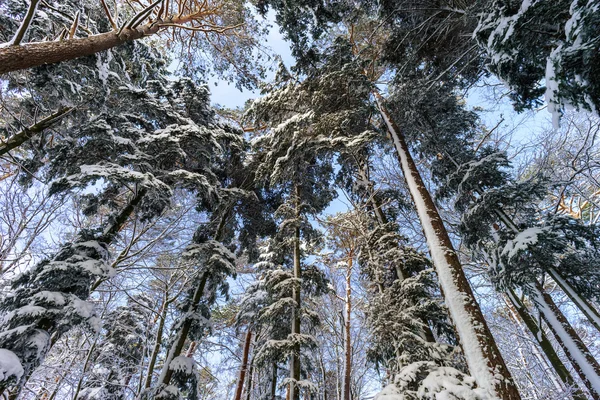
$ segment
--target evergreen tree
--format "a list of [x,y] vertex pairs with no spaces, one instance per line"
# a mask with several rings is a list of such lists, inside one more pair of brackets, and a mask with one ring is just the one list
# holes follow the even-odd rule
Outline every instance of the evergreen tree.
[[565,0],[550,2],[509,1],[491,1],[487,10],[483,13],[475,34],[480,44],[486,51],[489,58],[489,68],[509,85],[513,92],[513,99],[517,109],[541,105],[541,96],[544,95],[550,111],[554,113],[556,122],[565,108],[571,106],[597,112],[600,104],[598,57],[600,46],[598,35],[598,24],[600,13],[594,1],[571,1]]
[[[5,335],[0,346],[7,349],[15,349],[23,358],[26,379],[40,362],[50,346],[49,335],[56,335],[55,340],[74,325],[93,320],[92,307],[86,302],[92,281],[110,276],[108,246],[135,211],[140,220],[151,220],[168,205],[175,186],[197,190],[201,198],[210,202],[217,195],[214,187],[216,179],[210,170],[211,162],[219,149],[215,136],[226,132],[211,123],[212,114],[207,104],[208,90],[189,81],[182,80],[171,83],[169,87],[153,81],[154,92],[150,92],[132,87],[123,87],[119,93],[124,110],[113,109],[90,120],[86,125],[70,127],[70,135],[50,150],[50,164],[43,168],[43,173],[52,181],[51,194],[87,188],[102,179],[101,190],[96,194],[85,195],[86,205],[85,214],[94,215],[102,205],[112,211],[108,222],[95,230],[81,232],[74,242],[66,245],[53,257],[40,263],[14,280],[15,295],[3,300],[2,308],[9,316],[2,325],[10,334]],[[123,191],[132,193],[124,206],[120,205]],[[73,309],[65,317],[63,310]],[[168,125],[176,122],[180,125]]]
[[[165,42],[183,58],[188,59],[203,71],[210,65],[213,71],[243,86],[252,87],[255,83],[255,72],[261,73],[250,62],[254,57],[252,49],[257,47],[256,37],[262,32],[249,8],[242,2],[158,1],[142,1],[131,3],[126,7],[116,3],[114,8],[107,1],[63,2],[56,4],[33,0],[26,8],[22,2],[5,1],[1,8],[5,9],[1,25],[14,30],[3,32],[5,45],[0,48],[0,74],[89,56],[154,35],[170,38]],[[187,46],[192,46],[203,52],[190,52]],[[202,53],[202,58],[197,57],[197,53]]]
[[85,383],[84,387],[79,394],[75,393],[74,397],[78,399],[94,400],[105,399],[127,399],[126,388],[137,369],[143,356],[146,327],[150,322],[150,313],[153,308],[152,300],[143,295],[139,295],[129,299],[127,306],[119,306],[113,311],[107,314],[103,326],[105,338],[97,349],[97,354],[91,375]]

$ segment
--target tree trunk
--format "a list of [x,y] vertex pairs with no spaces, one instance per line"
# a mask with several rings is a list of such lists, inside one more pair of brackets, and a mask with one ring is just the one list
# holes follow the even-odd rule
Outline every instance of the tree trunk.
[[[146,189],[139,189],[132,199],[128,203],[116,216],[111,224],[105,227],[103,234],[98,239],[98,241],[106,244],[110,244],[118,233],[125,225],[145,195]],[[42,332],[47,332],[50,337],[49,344],[45,350],[44,357],[39,357],[38,360],[44,358],[63,333],[63,332],[55,329],[58,322],[58,315],[57,319],[51,320],[46,318],[38,322],[38,330]],[[21,379],[11,392],[9,398],[13,399],[18,397],[22,389],[29,379],[31,375],[39,365],[32,363],[31,367],[26,369]],[[0,381],[0,394],[4,392],[7,388],[7,381]],[[89,287],[92,287],[92,282],[89,282]]]
[[[193,318],[186,318],[183,322],[175,341],[169,350],[158,380],[158,385],[169,385],[173,372],[169,367],[170,362],[176,357],[180,355],[182,351],[193,322]],[[208,278],[208,273],[203,273],[199,283],[194,292],[190,306],[187,311],[187,313],[191,313],[198,305],[202,297]],[[219,224],[214,235],[214,240],[220,241],[222,238],[224,226],[224,221],[228,216],[230,208],[226,207]]]
[[600,314],[596,308],[577,292],[567,281],[563,279],[559,272],[553,268],[551,268],[547,271],[550,276],[558,285],[562,290],[584,315],[599,333],[600,331]]
[[[47,64],[52,64],[91,55],[143,37],[153,35],[166,28],[173,27],[180,29],[185,29],[180,27],[198,18],[198,14],[192,13],[150,21],[142,25],[135,23],[131,26],[123,27],[122,29],[93,35],[83,38],[70,38],[66,40],[37,42],[1,47],[0,52],[0,75],[6,73]],[[233,29],[233,27],[214,27],[214,32],[220,33],[224,30]]]
[[[188,316],[184,321],[177,335],[177,337],[174,343],[169,350],[166,358],[158,381],[158,385],[169,385],[173,372],[169,367],[170,362],[176,357],[180,355],[182,351],[192,325],[193,319]],[[199,303],[202,297],[207,281],[208,277],[207,273],[204,273],[201,278],[199,283],[194,292],[191,305],[187,311],[187,313],[191,313]]]
[[253,384],[254,364],[254,356],[250,361],[249,370],[247,376],[248,374],[248,380],[245,391],[246,396],[246,400],[251,400],[251,397],[253,388]]
[[399,161],[421,223],[449,312],[461,343],[470,372],[480,386],[491,394],[504,400],[516,400],[520,398],[517,388],[509,372],[479,307],[436,207],[423,182],[415,163],[410,154],[406,143],[400,131],[385,108],[382,96],[375,92],[378,107],[385,122],[398,156]]
[[144,386],[145,388],[149,388],[151,385],[153,375],[156,362],[162,343],[163,332],[168,309],[168,293],[169,292],[165,291],[165,297],[162,305],[160,314],[159,319],[159,324],[157,330],[154,346],[150,357],[149,364],[147,369],[146,378]]
[[[600,333],[600,314],[597,309],[578,293],[578,291],[569,284],[561,275],[559,271],[551,267],[547,271],[550,276],[558,285],[561,289],[569,298],[573,303],[582,313],[594,327]],[[519,229],[508,215],[501,209],[496,209],[495,211],[498,217],[503,221],[506,226],[516,234],[519,234]]]
[[562,313],[558,308],[549,294],[545,292],[540,284],[537,283],[532,289],[532,294],[533,300],[542,318],[550,329],[569,360],[589,391],[594,400],[600,400],[600,366],[589,351],[587,347]]
[[271,400],[276,400],[277,379],[277,364],[274,362],[272,366],[271,388]]
[[[369,197],[369,200],[374,213],[379,224],[384,225],[389,222],[383,211],[381,204],[375,192],[372,191]],[[420,336],[428,342],[432,343],[436,342],[435,338],[427,320],[423,318],[422,323],[422,332],[420,332]],[[406,270],[404,264],[397,264],[396,269],[398,279],[403,280],[411,275]],[[373,185],[366,173],[365,167],[366,162],[358,166],[360,178],[365,182],[369,182],[369,187],[372,189]],[[383,292],[383,288],[380,282],[377,282],[378,288],[380,293]]]
[[145,35],[142,31],[129,29],[123,31],[120,37],[115,31],[95,35],[84,38],[80,38],[58,41],[36,42],[0,48],[0,75],[10,72],[26,69],[43,65],[56,63],[91,55],[114,47],[129,41],[139,39]]
[[574,400],[586,400],[585,395],[577,388],[577,384],[566,367],[560,359],[544,332],[536,322],[534,318],[528,311],[524,305],[513,291],[509,290],[506,296],[512,307],[518,314],[528,328],[536,342],[540,347],[556,373],[565,385],[576,389],[573,393]]
[[239,377],[237,385],[236,392],[234,399],[237,400],[241,400],[244,383],[248,365],[248,361],[249,351],[251,343],[252,337],[252,332],[249,328],[246,334],[245,339],[243,350],[242,361],[240,369]]
[[[299,400],[299,388],[295,385],[300,379],[301,368],[300,367],[300,343],[294,344],[292,353],[290,359],[290,376],[291,380],[288,391],[290,400]],[[300,320],[301,308],[300,283],[296,282],[293,287],[293,297],[295,305],[292,311],[292,335],[300,334],[300,330],[301,324]],[[301,280],[300,249],[300,228],[297,226],[294,233],[294,250],[293,254],[294,268],[294,279]],[[299,189],[297,185],[295,186],[296,208],[296,219],[299,220]]]
[[350,390],[351,384],[351,369],[352,353],[351,330],[351,314],[352,310],[351,295],[352,297],[351,278],[353,257],[351,253],[348,258],[346,277],[346,295],[345,304],[346,308],[345,323],[345,338],[344,342],[345,346],[345,365],[344,372],[343,393],[342,400],[351,400],[351,394]]

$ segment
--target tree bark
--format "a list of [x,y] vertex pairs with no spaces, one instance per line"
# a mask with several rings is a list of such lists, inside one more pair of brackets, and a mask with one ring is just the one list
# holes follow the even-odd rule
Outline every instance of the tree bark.
[[[290,359],[290,376],[291,380],[288,391],[290,400],[299,400],[299,388],[295,385],[300,379],[301,368],[300,367],[300,343],[295,343],[292,352]],[[301,308],[300,283],[296,282],[293,287],[293,297],[295,305],[292,311],[292,325],[291,334],[294,335],[300,334],[300,330],[301,324],[300,320]],[[294,233],[294,249],[293,253],[294,269],[294,279],[301,280],[300,247],[300,228],[297,226]],[[299,209],[299,190],[298,185],[295,186],[296,218],[298,220],[300,216]]]
[[587,347],[554,302],[550,295],[544,291],[541,284],[537,283],[532,289],[532,294],[533,300],[543,319],[561,347],[574,368],[590,392],[591,395],[594,400],[600,400],[600,366],[594,358]]
[[0,48],[0,75],[10,72],[31,68],[47,64],[52,64],[87,56],[112,48],[127,42],[141,38],[145,34],[140,30],[136,30],[129,29],[123,31],[119,37],[115,31],[98,34],[84,38],[78,38],[59,41],[37,42],[23,44],[16,46],[9,46]]
[[252,332],[249,328],[246,334],[245,339],[243,350],[242,360],[236,391],[234,399],[237,400],[242,400],[242,393],[246,374],[248,365],[248,361],[249,351],[251,343],[252,337]]
[[480,386],[495,396],[505,400],[520,400],[517,388],[489,329],[469,284],[442,220],[432,199],[409,152],[408,147],[398,127],[393,121],[386,109],[380,94],[375,92],[376,101],[396,150],[401,167],[423,228],[430,252],[449,311],[463,349],[470,372]]

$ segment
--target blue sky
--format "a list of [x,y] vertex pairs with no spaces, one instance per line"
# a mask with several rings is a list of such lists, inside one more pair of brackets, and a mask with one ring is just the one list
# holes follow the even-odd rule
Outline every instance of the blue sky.
[[[231,108],[242,107],[247,100],[258,96],[258,92],[245,90],[241,91],[234,86],[236,85],[214,78],[209,81],[212,96],[212,103]],[[272,26],[266,38],[266,45],[271,49],[273,53],[279,55],[283,61],[288,66],[294,65],[294,62],[289,45],[284,39],[282,35],[279,31],[279,27],[274,22],[274,14],[272,10],[267,15],[266,19]]]

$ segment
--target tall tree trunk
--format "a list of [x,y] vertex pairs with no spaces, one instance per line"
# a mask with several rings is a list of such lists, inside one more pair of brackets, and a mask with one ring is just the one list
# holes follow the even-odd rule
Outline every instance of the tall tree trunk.
[[[294,241],[293,260],[294,266],[293,270],[295,282],[293,286],[293,297],[295,304],[292,310],[292,325],[291,334],[294,335],[300,334],[300,330],[301,324],[300,319],[301,315],[301,290],[299,281],[301,277],[300,250],[300,227],[296,226],[294,233]],[[299,400],[299,388],[295,385],[300,379],[301,372],[300,361],[300,345],[297,341],[293,348],[290,358],[290,376],[291,380],[288,391],[290,400]],[[300,209],[299,189],[297,184],[295,187],[295,214],[297,220],[299,220],[300,214],[299,207]]]
[[[193,322],[193,318],[186,318],[183,322],[174,342],[171,346],[164,361],[162,370],[157,383],[159,385],[169,385],[174,370],[169,369],[169,365],[174,358],[180,355],[183,349]],[[186,311],[188,314],[193,312],[198,305],[204,292],[208,278],[208,273],[204,272],[201,277],[200,281],[195,290],[189,307]],[[226,206],[225,210],[221,216],[219,223],[214,235],[214,240],[218,241],[221,240],[224,231],[225,221],[228,217],[231,210],[230,206]]]
[[537,324],[534,318],[528,311],[526,307],[512,290],[508,290],[506,297],[510,305],[516,312],[523,321],[531,333],[533,338],[540,347],[556,373],[565,385],[576,389],[573,393],[574,400],[585,400],[586,396],[577,388],[577,384],[573,378],[569,371],[560,359],[541,327]]
[[350,253],[347,263],[346,282],[346,291],[345,306],[346,310],[345,319],[345,338],[344,342],[345,346],[345,366],[344,371],[343,394],[342,400],[351,400],[351,372],[352,353],[351,330],[352,294],[351,280],[353,257],[352,253]]
[[432,199],[423,182],[415,163],[410,154],[403,136],[386,109],[381,95],[375,91],[376,101],[396,150],[400,164],[419,217],[450,315],[455,326],[471,374],[480,386],[491,394],[504,400],[516,400],[520,398],[517,388],[493,338],[469,284],[442,220]]
[[251,400],[252,393],[253,387],[254,362],[254,356],[250,361],[250,366],[249,364],[247,383],[245,390],[246,398],[246,400]]
[[594,358],[587,347],[562,313],[558,308],[549,294],[544,291],[541,284],[537,283],[531,290],[533,300],[542,318],[550,329],[569,360],[589,391],[594,400],[600,400],[600,366]]
[[272,365],[271,389],[271,400],[276,400],[277,378],[277,373],[278,367],[277,369],[277,364],[274,362]]
[[[380,201],[376,194],[372,189],[374,185],[370,180],[365,170],[368,162],[367,160],[358,166],[359,175],[362,181],[367,183],[371,190],[369,200],[377,221],[379,224],[384,225],[389,222],[383,211]],[[437,342],[429,325],[429,321],[424,318],[422,321],[422,332],[420,332],[420,336],[427,341],[432,343]],[[406,269],[404,264],[400,263],[396,265],[396,270],[398,277],[398,279],[403,280],[410,276],[410,275]],[[383,287],[380,282],[377,282],[379,292],[383,293]],[[370,251],[369,256],[371,257]]]
[[238,381],[235,395],[234,400],[241,400],[248,364],[248,359],[252,338],[252,332],[249,328],[245,336],[245,340],[243,350],[242,361],[240,369]]

